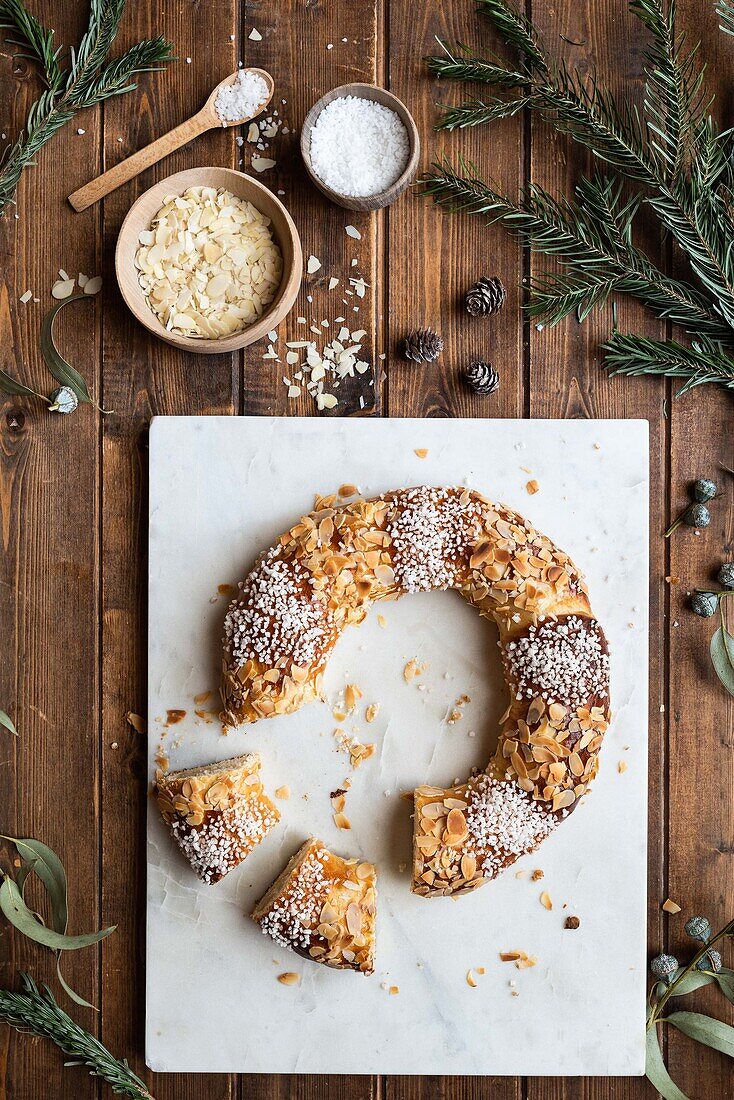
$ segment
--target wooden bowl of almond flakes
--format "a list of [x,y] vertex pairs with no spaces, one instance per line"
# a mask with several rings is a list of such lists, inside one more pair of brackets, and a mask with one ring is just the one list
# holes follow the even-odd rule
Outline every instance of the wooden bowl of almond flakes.
[[[136,200],[124,219],[118,238],[115,259],[116,275],[122,296],[134,316],[152,333],[169,344],[199,354],[219,354],[230,353],[260,340],[283,320],[293,306],[300,287],[303,265],[299,234],[289,213],[277,197],[262,184],[238,171],[216,167],[203,167],[179,172],[157,183]],[[223,316],[203,319],[194,308],[201,305],[200,299],[176,312],[177,301],[169,294],[173,308],[166,310],[166,300],[151,299],[151,294],[165,294],[156,286],[152,292],[149,286],[156,281],[149,264],[147,273],[140,268],[141,251],[149,241],[153,221],[171,196],[181,196],[193,189],[227,190],[237,199],[250,204],[263,216],[282,259],[282,269],[277,289],[271,286],[272,299],[264,308],[239,298],[241,284],[231,285],[226,292],[230,309],[223,308]],[[231,314],[235,312],[245,313],[236,330],[218,334],[234,324]],[[181,272],[166,270],[165,279],[182,279]],[[195,331],[183,327],[191,324],[188,313],[193,314]],[[153,265],[159,276],[162,268]],[[252,315],[259,308],[259,316]]]

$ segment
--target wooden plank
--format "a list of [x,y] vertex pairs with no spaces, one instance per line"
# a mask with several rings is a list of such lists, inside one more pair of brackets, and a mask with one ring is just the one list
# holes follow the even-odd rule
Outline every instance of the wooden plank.
[[[352,82],[374,82],[377,74],[376,27],[382,0],[369,0],[360,4],[304,4],[298,0],[284,0],[252,14],[243,11],[242,34],[246,44],[246,62],[271,71],[277,89],[272,101],[285,123],[268,152],[278,165],[257,178],[281,194],[297,225],[303,245],[304,267],[312,254],[321,261],[321,268],[313,275],[304,274],[302,290],[290,316],[279,326],[277,346],[281,362],[263,360],[266,342],[245,350],[245,414],[313,415],[317,405],[303,389],[301,398],[290,400],[282,377],[292,378],[298,367],[286,364],[286,340],[315,339],[319,350],[337,335],[342,324],[334,319],[341,317],[350,331],[366,329],[362,353],[373,366],[379,365],[378,355],[383,351],[377,319],[376,289],[381,285],[381,227],[384,215],[350,212],[331,203],[307,180],[299,149],[301,125],[309,109],[328,89]],[[372,371],[342,382],[335,394],[340,401],[333,415],[372,410],[376,403]],[[362,275],[369,288],[360,300],[348,280]],[[244,171],[249,169],[253,147],[244,144]],[[346,225],[354,226],[361,235],[360,241],[345,234]],[[248,36],[253,25],[262,36],[262,41],[250,41]],[[339,285],[329,291],[330,278],[339,278]],[[324,333],[321,337],[310,330],[312,323]],[[297,318],[304,317],[307,323],[299,325]]]
[[[666,500],[667,427],[664,417],[665,383],[650,380],[607,380],[602,370],[598,343],[608,335],[613,323],[610,308],[578,325],[573,318],[553,329],[531,328],[530,415],[537,417],[641,417],[649,420],[652,499],[651,520],[649,790],[648,899],[650,942],[659,941],[661,925],[658,899],[663,888],[664,862],[666,723],[660,705],[665,702],[665,650],[660,641],[666,634],[665,548],[660,535],[661,512]],[[534,20],[554,56],[565,56],[571,68],[583,74],[594,68],[615,94],[640,97],[641,51],[630,49],[630,43],[640,36],[639,26],[625,8],[610,0],[584,3],[562,0],[553,6],[533,4]],[[534,120],[532,144],[532,179],[555,194],[570,194],[579,174],[602,169],[578,147]],[[547,1079],[529,1080],[526,1100],[634,1100],[651,1095],[645,1080],[632,1078]],[[619,299],[619,323],[621,330],[663,337],[665,329],[634,302]],[[531,263],[534,276],[547,268],[547,261],[540,257]],[[655,256],[658,246],[654,235],[642,242]],[[609,747],[601,767],[616,767]],[[621,912],[614,919],[624,920]]]
[[[0,403],[0,591],[0,625],[4,658],[0,665],[1,706],[16,717],[20,738],[0,738],[0,799],[2,832],[39,838],[53,847],[65,863],[70,885],[70,931],[79,932],[98,927],[97,680],[97,558],[98,414],[87,406],[68,417],[50,414],[37,399],[3,397]],[[79,172],[97,170],[99,119],[86,114],[80,137],[72,123],[39,155],[37,166],[25,173],[17,193],[17,208],[0,221],[0,365],[45,394],[56,386],[42,362],[39,344],[40,321],[53,302],[49,292],[60,267],[94,273],[98,262],[98,222],[81,227],[65,206],[65,195]],[[63,1068],[63,1057],[50,1043],[22,1036],[3,1026],[0,1032],[0,1094],[27,1100],[43,1095],[94,1097],[97,1086],[83,1070]],[[18,970],[28,970],[38,981],[49,981],[63,1006],[93,1032],[97,1028],[95,1013],[73,1006],[57,985],[52,955],[4,927],[0,941],[3,985],[16,984]],[[30,61],[10,59],[15,51],[4,46],[0,66],[1,129],[14,139],[42,88]],[[58,340],[95,390],[98,384],[99,306],[87,303],[70,306],[58,323]],[[98,954],[94,949],[66,954],[63,972],[72,986],[88,999],[98,999]],[[42,3],[38,14],[56,26],[58,42],[75,42],[83,26],[77,13]],[[17,299],[28,288],[41,300],[23,305]],[[40,892],[34,889],[32,899],[40,902]]]
[[[143,1051],[145,933],[145,818],[147,799],[146,741],[125,720],[126,711],[146,715],[147,465],[147,424],[154,414],[227,414],[238,409],[239,357],[186,355],[152,339],[132,318],[116,295],[109,296],[105,314],[103,349],[105,407],[116,410],[104,420],[102,511],[102,775],[103,917],[120,925],[117,933],[103,947],[103,1039],[111,1049],[126,1053],[137,1072],[144,1076]],[[174,43],[180,60],[164,73],[143,77],[138,93],[107,103],[104,122],[105,165],[111,165],[186,118],[204,100],[217,81],[237,67],[239,44],[235,0],[215,4],[158,6],[130,5],[121,36],[120,48],[144,36],[162,32]],[[112,263],[117,230],[131,202],[155,181],[195,163],[236,166],[235,130],[209,132],[104,201],[104,237],[108,279],[113,280]],[[236,1095],[236,1077],[223,1075],[147,1075],[157,1100],[228,1100]],[[152,723],[148,736],[157,741],[162,731]],[[204,1011],[192,989],[192,1011]],[[83,223],[89,212],[75,216]]]
[[[439,417],[523,416],[525,397],[522,327],[519,318],[521,297],[522,261],[520,249],[499,228],[488,232],[480,219],[444,215],[428,198],[408,193],[389,210],[387,252],[390,263],[385,275],[390,361],[386,406],[390,416]],[[424,66],[422,56],[440,52],[436,35],[452,47],[458,41],[482,50],[498,46],[486,22],[479,21],[471,4],[417,5],[407,0],[392,0],[389,9],[389,88],[408,104],[423,139],[422,169],[447,154],[455,163],[460,152],[513,196],[519,192],[524,170],[523,134],[511,124],[498,126],[491,134],[478,130],[449,134],[436,134],[437,104],[458,101],[467,95],[467,88],[431,79]],[[384,1092],[388,1100],[475,1100],[491,1096],[495,1100],[520,1100],[521,1080],[509,1078],[428,1077],[386,1076]],[[499,276],[509,291],[504,309],[488,319],[472,319],[465,310],[464,294],[480,276]],[[444,339],[444,352],[436,363],[423,366],[413,365],[402,356],[406,334],[426,326],[437,330]],[[490,360],[501,374],[501,387],[494,396],[479,398],[470,391],[460,376],[467,365],[476,359]]]
[[[712,526],[699,533],[681,527],[670,539],[671,573],[682,579],[672,590],[670,661],[669,873],[667,891],[684,909],[679,915],[666,918],[668,948],[683,961],[689,959],[693,945],[682,930],[685,919],[692,914],[706,915],[716,930],[734,914],[734,877],[732,873],[734,769],[731,750],[731,732],[734,725],[734,702],[715,677],[708,654],[709,639],[719,621],[701,620],[690,612],[686,591],[713,583],[721,561],[732,560],[732,534],[734,530],[734,478],[718,469],[719,462],[734,467],[734,438],[731,428],[731,398],[719,389],[709,385],[671,404],[672,465],[672,514],[685,505],[689,482],[706,475],[717,481],[723,496],[710,504]],[[717,95],[714,113],[725,128],[732,124],[730,77],[734,53],[734,40],[720,32],[713,7],[686,0],[678,5],[679,23],[691,43],[702,40],[702,58],[708,62],[707,87]],[[726,1057],[668,1028],[667,1033],[668,1063],[672,1077],[688,1096],[726,1096],[733,1090],[731,1064]],[[677,1007],[700,1011],[734,1024],[734,1010],[719,993],[708,989],[679,1002]]]

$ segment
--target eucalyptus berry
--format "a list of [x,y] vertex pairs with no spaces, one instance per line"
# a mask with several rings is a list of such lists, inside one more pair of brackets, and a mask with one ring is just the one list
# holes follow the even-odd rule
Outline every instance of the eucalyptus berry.
[[696,502],[704,503],[714,498],[717,493],[717,486],[711,479],[698,479],[694,482],[693,489],[693,496]]
[[696,963],[696,969],[701,970],[709,970],[719,974],[722,968],[723,962],[721,953],[715,949],[709,949],[705,955]]
[[728,563],[723,563],[718,572],[717,579],[722,586],[729,589],[734,589],[734,562],[726,562]]
[[78,397],[74,390],[67,386],[62,386],[54,391],[50,396],[49,411],[57,412],[63,414],[68,414],[74,412],[78,406]]
[[710,923],[707,918],[699,916],[693,916],[685,923],[685,930],[688,935],[695,940],[706,943],[710,937],[711,933],[711,928]]
[[666,954],[661,954],[653,959],[650,964],[650,969],[655,976],[669,985],[673,976],[677,971],[679,967],[678,961],[674,956]]
[[712,617],[716,611],[718,604],[718,599],[716,594],[712,592],[696,592],[691,597],[690,605],[693,612],[701,617]]
[[709,510],[703,503],[694,503],[687,509],[682,518],[684,523],[689,526],[696,528],[704,528],[709,526],[711,518]]

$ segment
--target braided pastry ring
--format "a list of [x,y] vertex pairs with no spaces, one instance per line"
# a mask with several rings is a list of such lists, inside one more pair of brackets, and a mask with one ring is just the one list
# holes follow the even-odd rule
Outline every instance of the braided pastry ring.
[[592,614],[583,578],[569,557],[516,513],[470,489],[419,486],[342,504],[334,497],[317,498],[314,511],[303,517],[261,556],[226,613],[221,718],[228,727],[294,711],[321,695],[323,669],[344,626],[363,621],[371,604],[411,592],[453,588],[498,626],[503,665],[511,701],[503,717],[497,750],[486,769],[454,788],[420,787],[415,791],[413,891],[426,897],[470,892],[536,847],[573,810],[598,771],[598,755],[609,720],[609,663],[607,641]]

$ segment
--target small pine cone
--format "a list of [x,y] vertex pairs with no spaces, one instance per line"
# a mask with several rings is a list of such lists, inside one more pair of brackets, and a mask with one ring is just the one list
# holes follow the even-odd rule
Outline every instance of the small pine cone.
[[406,358],[418,363],[436,361],[443,349],[443,340],[433,329],[420,329],[414,331],[406,338],[404,352]]
[[485,316],[497,312],[504,305],[506,298],[506,290],[500,279],[495,277],[491,278],[482,277],[477,282],[467,293],[465,297],[466,309],[471,316]]
[[498,389],[500,380],[498,372],[487,362],[479,361],[470,365],[464,372],[465,381],[472,390],[478,395],[485,396],[492,394]]

